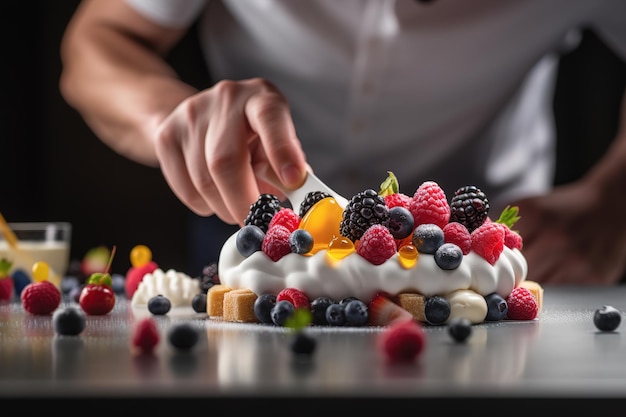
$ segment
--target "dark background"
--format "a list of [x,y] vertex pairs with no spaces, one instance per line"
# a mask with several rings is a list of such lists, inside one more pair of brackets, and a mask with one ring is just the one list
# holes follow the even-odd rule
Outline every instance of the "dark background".
[[[0,2],[0,24],[3,42],[2,59],[2,94],[0,153],[0,176],[3,180],[0,195],[0,211],[8,221],[68,221],[73,224],[72,259],[81,259],[89,248],[101,245],[118,248],[111,271],[124,273],[130,265],[128,255],[135,244],[145,244],[152,249],[154,259],[164,268],[177,268],[197,277],[201,265],[189,259],[192,252],[187,236],[190,213],[170,191],[159,170],[142,166],[117,155],[97,139],[75,111],[64,102],[59,93],[58,82],[61,69],[59,47],[64,28],[79,2],[75,0]],[[620,61],[591,33],[586,33],[580,46],[563,57],[555,102],[559,138],[556,183],[562,183],[578,178],[602,155],[616,131],[619,105],[625,83],[626,65]],[[198,45],[192,33],[171,55],[170,60],[183,79],[200,88],[208,86],[209,82],[197,50]],[[205,263],[217,260],[215,250],[208,248]]]

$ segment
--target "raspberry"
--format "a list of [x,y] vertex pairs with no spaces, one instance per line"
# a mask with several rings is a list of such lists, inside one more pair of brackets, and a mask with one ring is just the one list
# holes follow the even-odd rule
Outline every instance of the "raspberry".
[[381,335],[379,339],[379,348],[388,360],[395,363],[408,363],[414,361],[424,349],[426,344],[426,336],[421,324],[413,320],[401,320],[390,325]]
[[450,216],[450,207],[447,201],[445,193],[435,181],[426,181],[420,185],[413,195],[409,208],[414,218],[415,226],[432,223],[437,225],[442,228],[449,222]]
[[132,345],[138,348],[142,352],[147,353],[152,352],[155,347],[158,343],[160,339],[158,329],[155,322],[150,318],[146,318],[139,321],[135,327],[132,339]]
[[471,233],[472,245],[471,249],[486,260],[492,265],[497,261],[504,248],[504,235],[505,233],[500,224],[493,222],[485,222]]
[[374,265],[380,265],[396,253],[396,241],[387,227],[380,225],[373,225],[367,229],[359,241],[356,248],[357,253]]
[[267,256],[275,262],[282,258],[285,255],[291,253],[291,248],[289,240],[290,232],[287,227],[281,225],[277,225],[268,230],[263,240],[261,249]]
[[300,218],[291,208],[287,208],[283,207],[273,216],[268,226],[268,229],[276,225],[282,225],[286,227],[291,232],[297,229],[300,223]]
[[276,295],[276,302],[283,300],[287,300],[296,308],[309,308],[309,300],[307,296],[300,290],[295,288],[285,288]]
[[26,286],[21,293],[21,300],[23,308],[28,312],[35,315],[49,315],[59,306],[61,299],[60,291],[50,281],[42,281],[40,282],[34,282]]
[[470,233],[466,227],[462,224],[457,222],[451,222],[444,226],[443,230],[444,234],[444,239],[445,243],[453,243],[457,245],[462,251],[463,255],[467,255],[471,249],[471,237]]
[[505,225],[501,225],[505,232],[504,241],[505,246],[511,249],[517,249],[521,250],[523,246],[523,239],[521,235],[515,231],[511,230],[510,228]]
[[384,200],[386,205],[390,209],[394,207],[399,206],[409,209],[411,201],[411,197],[405,194],[401,193],[395,193],[384,196]]
[[515,287],[506,299],[508,307],[507,315],[507,319],[514,320],[531,320],[535,319],[538,313],[538,304],[536,299],[528,289],[523,287]]

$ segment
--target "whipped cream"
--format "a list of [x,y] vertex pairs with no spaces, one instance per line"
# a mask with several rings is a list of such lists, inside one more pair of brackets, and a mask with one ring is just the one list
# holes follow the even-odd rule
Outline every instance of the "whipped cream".
[[418,293],[427,296],[440,295],[451,301],[451,318],[459,316],[466,317],[474,323],[482,322],[486,316],[486,303],[483,297],[494,292],[505,298],[526,278],[528,269],[526,260],[520,250],[505,247],[497,262],[492,265],[473,251],[466,255],[457,269],[444,270],[437,266],[433,255],[420,253],[416,264],[410,268],[402,266],[397,253],[381,265],[374,265],[355,252],[340,260],[334,259],[324,249],[308,257],[291,253],[274,262],[260,250],[246,258],[239,253],[236,246],[236,232],[225,242],[218,261],[220,282],[233,289],[247,288],[259,295],[265,293],[277,294],[284,288],[291,287],[300,289],[312,300],[323,295],[338,301],[351,295],[365,301],[371,300],[378,292],[385,292],[392,296],[404,292]]
[[131,302],[131,306],[147,306],[149,300],[153,297],[161,294],[170,300],[172,307],[186,306],[190,306],[194,296],[200,291],[198,280],[191,277],[182,272],[170,269],[165,272],[159,268],[150,273],[147,273],[139,284],[137,289],[134,293]]

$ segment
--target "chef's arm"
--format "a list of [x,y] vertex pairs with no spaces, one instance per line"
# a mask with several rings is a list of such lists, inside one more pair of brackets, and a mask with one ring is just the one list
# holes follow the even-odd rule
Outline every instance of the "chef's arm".
[[156,127],[179,103],[196,92],[194,88],[180,81],[174,71],[166,62],[164,58],[167,53],[184,34],[184,30],[158,26],[141,16],[121,0],[85,0],[80,5],[68,25],[61,44],[61,53],[63,68],[60,81],[60,90],[66,101],[79,112],[90,127],[105,143],[117,152],[140,163],[153,166],[158,164],[152,140]]

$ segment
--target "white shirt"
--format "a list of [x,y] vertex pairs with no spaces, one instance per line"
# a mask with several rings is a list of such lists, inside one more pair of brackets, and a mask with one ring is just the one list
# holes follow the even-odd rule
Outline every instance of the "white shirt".
[[275,84],[289,100],[296,128],[309,162],[319,177],[348,198],[367,187],[377,189],[389,170],[397,175],[401,192],[411,195],[424,180],[438,181],[450,199],[458,187],[473,184],[485,191],[497,216],[508,199],[544,193],[552,187],[555,163],[554,129],[551,110],[556,60],[568,34],[585,26],[593,28],[617,52],[626,57],[626,0],[436,0],[428,5],[414,0],[127,0],[138,12],[158,23],[178,27],[187,26],[200,17],[201,40],[210,74],[217,80],[263,77]]

